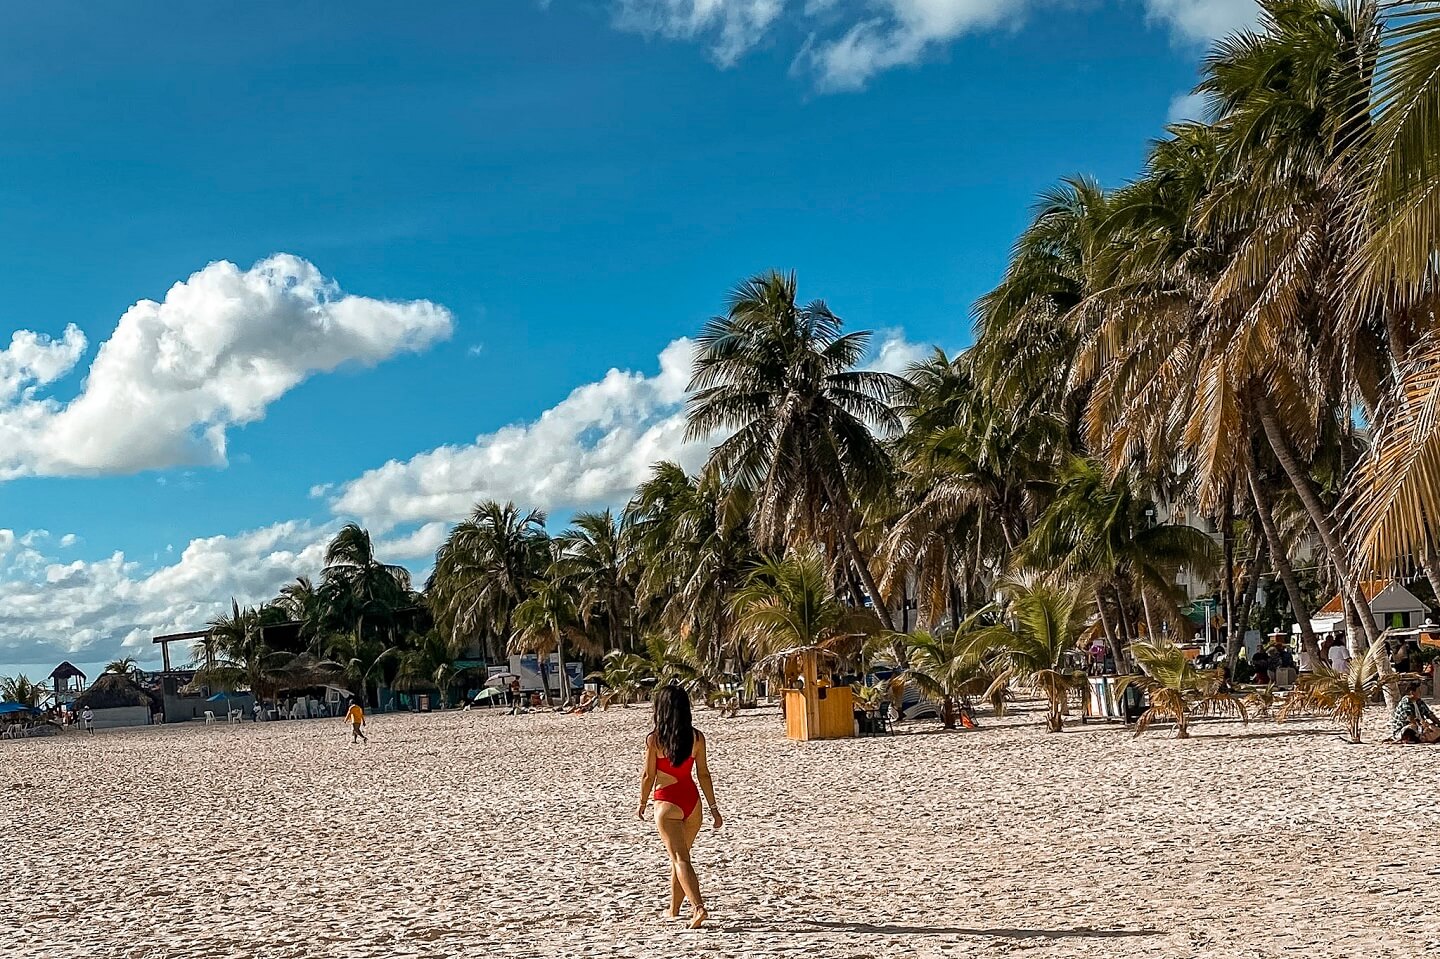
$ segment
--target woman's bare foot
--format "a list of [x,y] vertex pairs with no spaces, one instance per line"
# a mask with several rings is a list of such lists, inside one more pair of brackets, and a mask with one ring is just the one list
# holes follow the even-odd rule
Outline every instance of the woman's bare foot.
[[696,910],[689,924],[689,929],[699,929],[708,918],[708,912],[703,909]]
[[672,920],[676,920],[682,918],[679,909],[669,909],[664,914],[665,918]]

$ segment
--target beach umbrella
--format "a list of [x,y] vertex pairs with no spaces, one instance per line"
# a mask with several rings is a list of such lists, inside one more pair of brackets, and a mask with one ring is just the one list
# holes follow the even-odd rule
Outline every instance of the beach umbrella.
[[504,692],[494,687],[489,687],[479,691],[472,699],[472,704],[482,704],[491,700],[503,698]]
[[22,714],[29,714],[35,711],[25,704],[14,702],[5,702],[0,704],[0,715]]
[[520,678],[518,674],[507,672],[503,672],[492,675],[488,678],[485,685],[493,688],[507,683],[512,680]]

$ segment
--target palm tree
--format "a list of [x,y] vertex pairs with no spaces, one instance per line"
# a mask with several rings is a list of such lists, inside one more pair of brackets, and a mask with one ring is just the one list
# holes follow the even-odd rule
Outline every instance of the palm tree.
[[822,301],[797,305],[795,275],[772,272],[747,279],[730,296],[727,314],[710,320],[699,337],[687,414],[687,438],[699,439],[728,434],[712,451],[707,468],[730,483],[752,489],[756,495],[754,530],[761,547],[772,550],[801,542],[821,545],[846,558],[885,628],[893,628],[892,616],[858,540],[857,498],[890,472],[887,457],[871,426],[885,435],[897,431],[900,423],[889,402],[902,386],[896,376],[857,368],[868,350],[869,332],[842,333],[842,322]]
[[347,680],[358,687],[358,699],[367,705],[373,705],[375,701],[370,694],[373,685],[378,695],[378,688],[384,680],[387,667],[403,653],[399,647],[388,645],[378,639],[366,639],[358,631],[333,635],[328,642],[326,652],[328,658],[339,666]]
[[1121,677],[1120,691],[1133,685],[1146,692],[1151,704],[1137,720],[1135,735],[1140,737],[1155,720],[1169,720],[1175,723],[1177,738],[1188,738],[1190,724],[1194,717],[1209,715],[1237,715],[1248,724],[1249,714],[1245,701],[1239,696],[1222,690],[1220,679],[1208,671],[1202,674],[1180,648],[1172,645],[1143,643],[1132,646],[1132,655],[1144,671],[1144,675]]
[[1079,584],[1064,586],[1045,580],[1005,582],[998,587],[1005,598],[999,623],[980,630],[974,641],[973,656],[990,659],[998,671],[997,683],[1019,682],[1039,692],[1047,702],[1046,727],[1051,732],[1062,732],[1070,694],[1087,690],[1087,677],[1083,669],[1067,668],[1066,658],[1076,650],[1076,644],[1086,624],[1086,604]]
[[578,644],[586,643],[582,618],[573,595],[565,582],[555,576],[547,576],[533,584],[529,596],[514,609],[515,632],[511,644],[512,651],[534,653],[539,657],[541,679],[547,703],[551,702],[547,668],[551,652],[558,653],[560,665],[561,705],[569,704],[571,696],[571,685],[567,668],[566,641]]
[[300,637],[303,644],[311,650],[317,650],[325,630],[328,608],[325,594],[316,588],[309,576],[300,576],[280,588],[277,598],[270,604],[283,610],[292,622],[300,623]]
[[207,637],[194,648],[194,664],[197,668],[196,679],[203,684],[226,691],[249,688],[259,700],[271,696],[278,692],[279,680],[295,655],[271,649],[264,640],[264,627],[286,621],[285,612],[267,603],[258,607],[242,607],[232,598],[232,612],[217,617],[210,622]]
[[537,511],[522,512],[512,503],[483,502],[476,505],[470,517],[456,526],[437,552],[435,566],[425,590],[439,628],[457,653],[470,643],[485,639],[487,655],[502,658],[511,637],[511,622],[516,609],[529,595],[533,586],[549,566],[551,559],[544,514]]
[[383,634],[385,643],[395,643],[395,617],[398,612],[414,605],[409,572],[403,566],[381,563],[376,556],[372,539],[368,531],[353,523],[342,528],[327,547],[321,587],[328,609],[328,617],[337,632],[352,632],[361,637]]
[[728,657],[738,659],[740,673],[747,668],[729,600],[760,560],[748,531],[753,497],[746,490],[726,490],[713,473],[692,478],[676,463],[664,462],[654,465],[651,476],[636,491],[622,518],[626,580],[634,583],[637,605],[658,607],[657,626],[693,644],[712,668]]
[[958,722],[958,706],[996,686],[996,676],[985,661],[982,649],[977,647],[974,619],[962,623],[959,629],[945,630],[933,633],[922,630],[900,637],[904,645],[904,659],[893,658],[887,651],[882,651],[877,661],[897,668],[900,683],[912,682],[924,693],[940,701],[942,726],[946,729],[956,729]]
[[600,698],[600,706],[605,709],[617,702],[627,707],[638,698],[646,683],[655,681],[655,675],[652,661],[644,656],[619,650],[612,650],[603,657],[601,669],[589,674],[588,678],[599,682],[605,689]]
[[939,351],[907,370],[902,414],[906,427],[894,446],[903,471],[894,516],[885,520],[890,529],[881,550],[886,572],[881,587],[915,582],[921,622],[932,627],[947,611],[952,626],[960,622],[969,595],[985,595],[982,580],[1006,564],[1009,555],[1026,535],[1040,488],[1049,481],[1056,455],[1066,442],[1063,420],[1049,410],[1038,409],[1031,416],[1003,406],[999,393],[988,386],[976,369],[980,356],[975,350],[952,359]]
[[658,685],[677,685],[683,688],[694,698],[708,701],[724,681],[724,677],[710,660],[702,656],[694,644],[683,637],[654,633],[647,637],[645,643],[645,656],[649,664],[648,669]]
[[[1258,443],[1267,444],[1310,519],[1349,602],[1360,605],[1359,584],[1329,504],[1315,479],[1354,431],[1353,409],[1372,413],[1391,364],[1377,311],[1358,309],[1343,280],[1356,253],[1354,195],[1363,178],[1357,160],[1371,140],[1369,97],[1380,41],[1374,4],[1305,0],[1264,0],[1260,28],[1219,41],[1208,60],[1200,91],[1208,97],[1213,124],[1182,124],[1153,152],[1147,177],[1115,198],[1107,224],[1108,250],[1092,259],[1104,266],[1093,293],[1071,311],[1087,334],[1071,378],[1090,385],[1085,433],[1107,464],[1118,471],[1139,455],[1153,463],[1183,460],[1191,477],[1190,494],[1203,513],[1223,518],[1222,531],[1229,536],[1232,512],[1255,474]],[[1373,624],[1361,618],[1370,645],[1379,639]]]
[[396,654],[397,665],[394,678],[391,684],[394,689],[407,693],[434,690],[446,698],[457,674],[452,665],[449,646],[436,630],[431,630],[420,636],[413,637],[411,644],[399,649]]
[[[1160,606],[1170,623],[1179,620],[1176,575],[1183,568],[1203,576],[1212,573],[1216,565],[1214,542],[1206,534],[1187,525],[1153,521],[1157,505],[1137,495],[1127,474],[1108,475],[1094,460],[1074,458],[1063,468],[1052,500],[1036,521],[1021,555],[1032,568],[1051,570],[1096,584],[1096,606],[1102,618],[1106,616],[1104,593],[1114,597],[1124,639],[1134,640],[1128,609],[1131,598],[1139,599],[1151,643],[1160,637],[1154,606]],[[1123,662],[1123,649],[1115,648],[1116,662]]]
[[1350,742],[1359,745],[1365,708],[1382,690],[1383,684],[1379,675],[1378,660],[1384,656],[1383,647],[1370,648],[1364,655],[1351,658],[1347,672],[1339,673],[1322,664],[1317,664],[1313,672],[1303,675],[1297,680],[1296,687],[1277,713],[1277,719],[1282,722],[1295,716],[1317,711],[1323,711],[1342,724]]
[[0,701],[18,703],[33,710],[38,709],[48,690],[41,684],[31,682],[25,674],[19,674],[15,676],[0,678]]
[[587,631],[601,630],[605,636],[606,649],[627,648],[633,645],[630,638],[635,605],[635,591],[627,569],[622,532],[610,509],[599,512],[580,512],[573,517],[569,528],[554,539],[556,554],[549,573],[559,578],[573,591],[581,619]]
[[798,650],[821,649],[849,659],[863,647],[866,639],[879,631],[874,612],[842,603],[834,594],[823,557],[815,550],[804,550],[766,561],[753,569],[745,585],[735,592],[731,600],[739,633],[749,641],[755,661],[772,661]]
[[126,656],[108,663],[103,671],[106,674],[120,674],[138,682],[141,671],[137,660],[130,656]]
[[1364,568],[1396,571],[1422,564],[1432,576],[1436,565],[1437,509],[1440,505],[1440,431],[1433,413],[1440,391],[1440,338],[1436,334],[1432,303],[1436,269],[1435,252],[1440,246],[1440,193],[1435,189],[1440,155],[1436,93],[1440,88],[1440,12],[1431,1],[1401,0],[1385,5],[1390,19],[1376,69],[1373,136],[1361,151],[1368,175],[1361,191],[1354,231],[1359,246],[1348,275],[1354,304],[1383,316],[1387,344],[1395,362],[1394,384],[1372,416],[1374,443],[1368,456],[1351,478],[1348,492],[1355,558]]

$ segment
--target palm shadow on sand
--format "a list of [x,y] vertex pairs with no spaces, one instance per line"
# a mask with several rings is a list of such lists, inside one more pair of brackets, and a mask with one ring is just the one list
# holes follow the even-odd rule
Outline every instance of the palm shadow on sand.
[[1066,929],[975,928],[813,920],[798,920],[795,924],[784,928],[749,926],[736,922],[712,926],[717,930],[729,932],[760,932],[802,934],[845,933],[867,935],[908,936],[947,936],[1016,939],[1038,938],[1055,940],[1077,938],[1084,939],[1135,938],[1156,936],[1162,934],[1156,929],[1110,930],[1081,927]]

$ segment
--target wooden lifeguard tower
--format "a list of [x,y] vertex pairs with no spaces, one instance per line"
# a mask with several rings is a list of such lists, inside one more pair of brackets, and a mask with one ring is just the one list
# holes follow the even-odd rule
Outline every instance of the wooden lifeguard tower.
[[834,654],[819,647],[796,647],[782,653],[784,684],[783,693],[787,738],[798,741],[847,738],[854,737],[854,701],[852,691],[848,685],[835,685],[831,669],[821,659],[833,660]]

